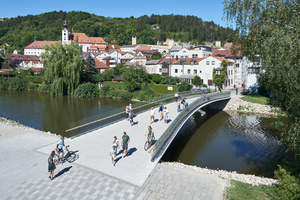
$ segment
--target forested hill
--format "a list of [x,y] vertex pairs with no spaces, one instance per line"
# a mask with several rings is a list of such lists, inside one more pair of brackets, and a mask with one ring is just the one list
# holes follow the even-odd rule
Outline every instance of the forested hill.
[[129,18],[114,18],[99,16],[84,12],[78,12],[74,11],[68,12],[58,11],[36,15],[28,15],[23,17],[19,16],[15,18],[8,19],[4,18],[0,23],[0,45],[9,44],[8,51],[10,53],[17,48],[23,51],[25,47],[34,41],[34,37],[37,37],[37,40],[52,40],[56,41],[61,40],[61,32],[65,20],[68,24],[70,32],[81,32],[85,33],[90,37],[103,37],[105,41],[109,43],[122,45],[127,44],[131,44],[131,36],[137,36],[137,43],[146,44],[156,44],[156,41],[163,41],[167,38],[172,38],[176,41],[186,42],[190,41],[201,44],[207,41],[221,40],[222,42],[231,42],[231,34],[233,30],[229,28],[225,28],[215,24],[214,22],[207,22],[195,16],[169,15],[160,15],[142,16],[138,18],[131,17]]

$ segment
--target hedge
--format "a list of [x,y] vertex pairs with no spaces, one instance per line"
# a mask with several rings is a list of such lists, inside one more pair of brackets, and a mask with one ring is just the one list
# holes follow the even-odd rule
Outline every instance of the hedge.
[[41,84],[44,80],[44,76],[27,76],[23,78],[25,80],[29,82]]
[[122,89],[120,90],[125,90],[125,86],[123,82],[119,82],[105,81],[104,84],[104,86],[109,86],[113,88]]
[[[177,92],[177,85],[169,85],[161,84],[157,84],[151,85],[153,84],[148,84],[147,87],[157,93],[173,93]],[[145,85],[143,82],[141,85],[142,90],[145,86]],[[174,89],[172,90],[168,90],[168,87],[172,87]]]

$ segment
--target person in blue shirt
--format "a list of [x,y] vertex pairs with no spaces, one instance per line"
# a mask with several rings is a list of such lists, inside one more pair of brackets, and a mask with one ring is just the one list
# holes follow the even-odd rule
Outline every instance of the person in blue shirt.
[[63,145],[64,146],[65,146],[64,143],[64,136],[61,136],[61,140],[57,143],[56,148],[58,152],[58,155],[59,157],[61,152],[62,154],[62,159],[64,159]]
[[161,101],[161,105],[160,105],[158,110],[160,114],[160,120],[164,119],[163,118],[163,113],[164,107],[162,102]]

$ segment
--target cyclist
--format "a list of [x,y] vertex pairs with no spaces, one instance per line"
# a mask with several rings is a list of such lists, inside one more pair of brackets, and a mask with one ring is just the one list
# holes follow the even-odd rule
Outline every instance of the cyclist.
[[62,156],[61,156],[63,160],[64,158],[63,146],[65,146],[64,143],[64,136],[61,136],[61,140],[57,143],[56,148],[58,153],[58,157],[59,157],[61,152],[62,154]]
[[153,139],[154,134],[151,126],[148,126],[148,128],[145,134],[145,137],[147,133],[147,139],[149,144],[151,144]]

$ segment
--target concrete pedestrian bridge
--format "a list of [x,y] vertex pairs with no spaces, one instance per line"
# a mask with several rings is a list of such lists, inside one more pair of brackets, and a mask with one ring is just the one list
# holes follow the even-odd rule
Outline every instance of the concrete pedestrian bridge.
[[[135,125],[131,127],[130,122],[124,119],[108,125],[92,131],[79,137],[70,138],[65,140],[65,144],[70,145],[71,149],[74,151],[78,150],[79,158],[75,163],[106,174],[136,185],[138,186],[142,186],[181,128],[184,124],[196,111],[205,106],[214,102],[231,99],[231,91],[222,91],[224,92],[207,94],[205,98],[199,93],[195,95],[187,95],[188,107],[179,113],[177,111],[177,105],[173,96],[173,102],[164,104],[169,111],[169,121],[167,124],[159,120],[158,106],[154,107],[155,111],[155,117],[156,121],[151,125],[155,134],[157,140],[150,154],[144,150],[144,143],[146,142],[146,138],[144,135],[150,122],[150,113],[148,109],[145,111],[137,115],[134,119]],[[130,142],[128,148],[128,156],[123,159],[123,152],[117,154],[115,167],[112,164],[109,153],[112,147],[113,136],[117,136],[120,142],[124,131],[130,136]],[[56,142],[54,144],[41,148],[37,151],[48,154],[55,148]],[[120,147],[117,152],[120,152]]]

